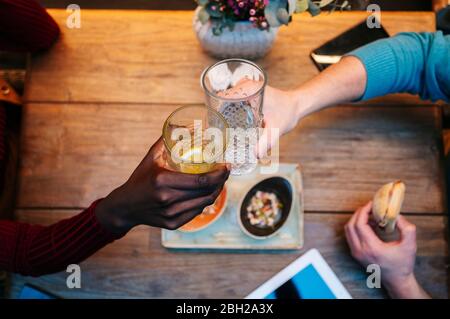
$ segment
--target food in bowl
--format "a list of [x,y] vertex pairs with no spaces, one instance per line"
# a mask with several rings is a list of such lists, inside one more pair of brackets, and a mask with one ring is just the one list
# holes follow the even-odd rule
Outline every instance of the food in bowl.
[[293,192],[294,188],[289,180],[281,176],[275,176],[263,180],[254,185],[244,196],[240,203],[238,214],[238,222],[243,232],[249,236],[256,239],[264,239],[275,235],[280,230],[287,220],[291,210],[294,194]]
[[280,201],[276,194],[272,192],[258,191],[251,199],[249,204],[246,209],[247,209],[247,217],[251,225],[262,228],[273,227],[277,221],[278,222],[281,217],[282,209],[283,205]]
[[195,232],[203,229],[209,226],[214,222],[219,219],[219,218],[225,210],[227,197],[227,190],[225,186],[222,191],[217,198],[213,205],[211,205],[205,208],[204,211],[189,222],[179,228],[180,231],[187,232]]

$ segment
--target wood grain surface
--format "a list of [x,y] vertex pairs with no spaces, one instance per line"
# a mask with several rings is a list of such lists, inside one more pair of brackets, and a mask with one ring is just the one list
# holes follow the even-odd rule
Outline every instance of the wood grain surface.
[[[364,270],[351,258],[343,236],[343,226],[355,208],[369,200],[380,184],[399,178],[407,183],[407,197],[404,208],[418,228],[418,244],[417,273],[419,280],[434,297],[448,298],[448,255],[442,159],[441,112],[437,106],[426,104],[417,105],[417,97],[397,95],[356,105],[339,106],[308,117],[281,142],[281,161],[301,163],[303,170],[305,193],[305,248],[300,251],[274,254],[170,251],[160,247],[160,230],[141,226],[131,231],[126,237],[103,249],[82,264],[82,290],[68,290],[65,285],[66,273],[61,273],[34,279],[14,275],[11,296],[16,297],[25,282],[31,282],[62,297],[77,298],[243,297],[306,250],[317,247],[355,298],[386,298],[383,290],[366,288]],[[30,222],[48,224],[74,214],[125,181],[159,135],[166,116],[181,104],[200,103],[204,99],[198,82],[202,69],[215,61],[203,53],[191,28],[192,12],[84,10],[82,14],[82,29],[65,28],[66,10],[50,10],[62,29],[61,39],[50,51],[34,58],[26,88],[21,149],[17,219]],[[366,18],[366,12],[324,14],[313,19],[305,15],[295,16],[292,25],[281,29],[273,49],[266,58],[258,61],[268,72],[270,84],[282,88],[292,88],[318,74],[309,57],[309,51]],[[383,13],[383,24],[392,35],[402,31],[434,31],[435,21],[433,13]]]
[[[306,213],[305,217],[305,245],[302,250],[284,253],[239,253],[175,251],[164,249],[160,243],[160,230],[143,226],[133,230],[122,239],[106,247],[81,264],[82,276],[82,289],[67,289],[66,284],[67,272],[34,279],[15,275],[12,296],[16,296],[24,283],[31,282],[62,297],[69,298],[159,298],[163,297],[182,298],[242,298],[309,249],[317,248],[354,298],[382,298],[386,296],[382,289],[367,289],[366,284],[367,273],[351,258],[344,236],[343,227],[349,218],[349,214]],[[416,269],[418,280],[434,298],[448,298],[447,267],[446,217],[438,216],[409,216],[410,220],[418,226],[418,253]],[[21,220],[47,224],[72,215],[75,211],[26,211],[18,211],[18,216]]]
[[[199,84],[199,78],[203,69],[215,61],[202,52],[192,29],[193,12],[149,11],[82,10],[82,29],[68,29],[65,25],[68,13],[64,10],[49,10],[60,25],[62,32],[61,39],[50,52],[34,59],[25,99],[31,102],[41,101],[78,102],[167,103],[186,103],[203,102],[203,94]],[[312,18],[307,14],[296,15],[293,22],[287,27],[282,27],[271,52],[263,59],[257,62],[268,72],[269,84],[283,88],[292,88],[311,78],[318,73],[309,56],[310,51],[349,28],[366,19],[368,13],[360,12],[336,12]],[[433,13],[417,12],[411,13],[383,12],[383,25],[391,35],[404,31],[435,31],[435,19]]]
[[[424,213],[440,213],[444,212],[443,183],[441,130],[439,124],[440,110],[433,106],[399,106],[395,107],[340,106],[312,115],[307,118],[281,142],[281,162],[298,163],[302,166],[305,188],[305,209],[312,211],[352,211],[369,200],[380,185],[395,179],[404,180],[407,186],[407,195],[404,208],[405,212]],[[175,107],[171,105],[105,104],[29,104],[25,106],[22,145],[22,159],[20,171],[19,207],[86,207],[95,199],[104,196],[125,181],[161,133],[161,126],[165,119]]]

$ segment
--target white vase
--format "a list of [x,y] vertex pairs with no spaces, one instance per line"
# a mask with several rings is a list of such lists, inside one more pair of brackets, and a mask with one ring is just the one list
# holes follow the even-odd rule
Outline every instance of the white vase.
[[231,31],[226,27],[220,35],[214,35],[212,30],[213,28],[211,21],[202,24],[198,18],[199,7],[194,13],[193,27],[198,39],[203,49],[211,56],[222,59],[229,58],[257,59],[266,55],[271,48],[275,40],[278,28],[270,28],[267,30],[261,30],[253,26],[251,22],[247,21],[240,21],[235,23],[234,31]]

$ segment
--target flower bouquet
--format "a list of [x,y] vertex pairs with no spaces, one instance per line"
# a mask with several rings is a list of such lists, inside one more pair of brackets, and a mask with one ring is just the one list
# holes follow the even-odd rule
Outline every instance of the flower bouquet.
[[318,15],[323,7],[328,7],[331,11],[338,9],[343,10],[350,9],[351,5],[348,1],[326,0],[317,1],[307,0],[197,0],[198,7],[195,12],[194,21],[194,29],[199,40],[205,51],[214,57],[221,58],[237,57],[249,59],[256,59],[262,57],[269,51],[273,44],[279,27],[290,23],[294,13],[307,11],[313,16]]

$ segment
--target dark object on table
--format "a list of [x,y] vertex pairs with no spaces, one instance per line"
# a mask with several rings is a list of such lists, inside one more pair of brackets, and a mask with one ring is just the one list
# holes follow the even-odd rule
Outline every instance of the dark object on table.
[[[253,186],[244,198],[240,206],[239,219],[242,227],[250,236],[258,238],[265,238],[275,233],[283,226],[289,215],[291,209],[293,198],[293,189],[289,181],[282,177],[273,177],[264,180]],[[281,204],[280,211],[281,216],[277,218],[273,226],[263,227],[256,225],[252,225],[248,216],[247,208],[251,203],[251,201],[258,191],[276,194],[275,195]]]
[[437,13],[437,29],[439,30],[441,30],[445,33],[443,34],[450,34],[450,6],[448,6],[438,12]]
[[311,57],[317,68],[321,71],[332,64],[337,63],[342,56],[362,46],[380,39],[389,37],[389,35],[383,27],[377,28],[369,28],[365,19],[363,22],[350,29],[311,52]]
[[14,89],[19,95],[23,94],[26,73],[27,67],[29,63],[29,53],[12,52],[0,51],[0,77],[7,81]]

